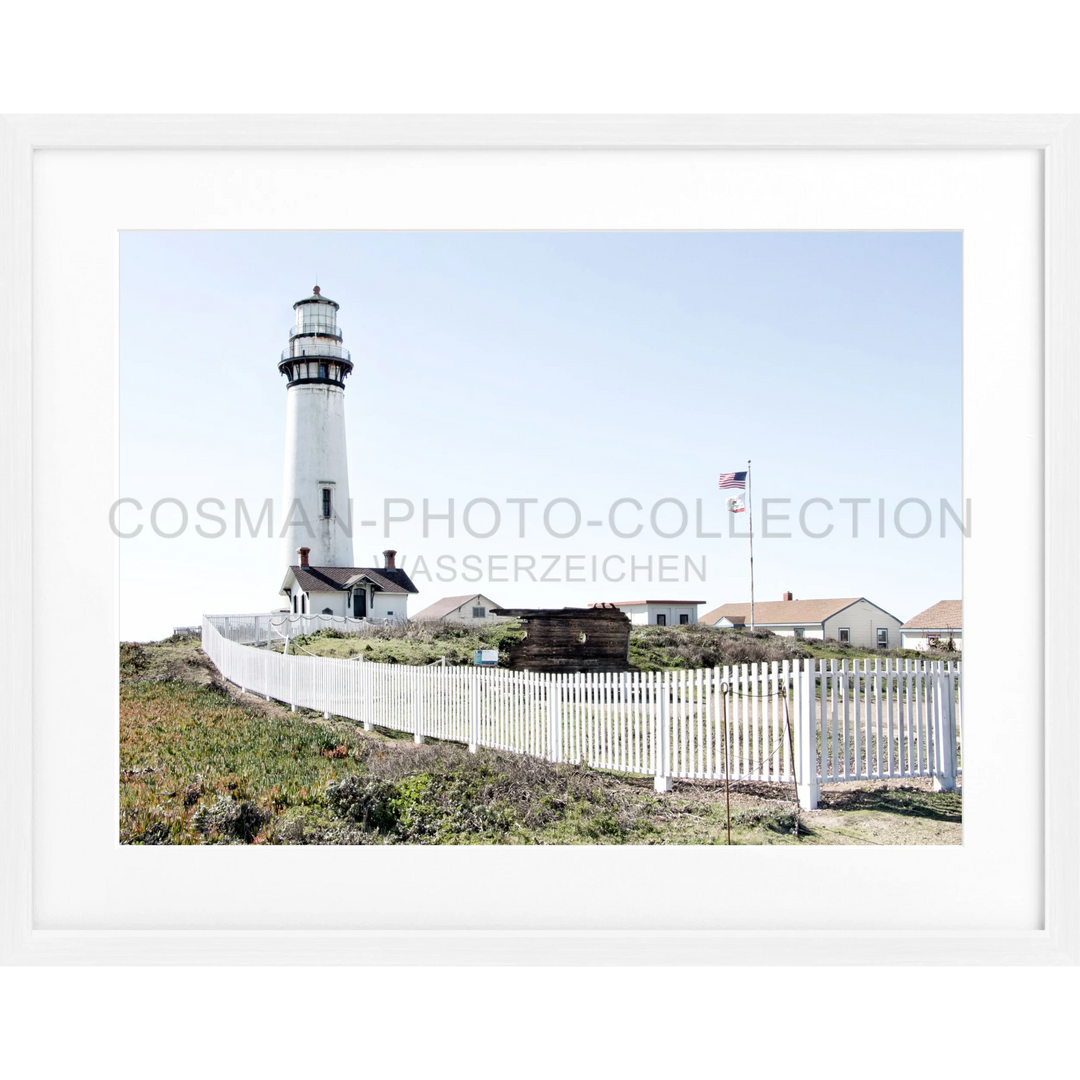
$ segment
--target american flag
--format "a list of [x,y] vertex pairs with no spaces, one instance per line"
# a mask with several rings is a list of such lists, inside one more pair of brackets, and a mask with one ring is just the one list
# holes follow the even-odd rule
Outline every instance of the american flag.
[[747,473],[746,471],[721,474],[719,480],[719,487],[721,490],[728,489],[745,489]]

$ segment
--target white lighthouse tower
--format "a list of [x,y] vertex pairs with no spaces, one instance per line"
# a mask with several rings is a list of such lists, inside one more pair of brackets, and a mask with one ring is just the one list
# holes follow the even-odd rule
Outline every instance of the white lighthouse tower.
[[278,368],[288,381],[283,497],[283,555],[285,567],[296,564],[298,549],[308,548],[310,565],[327,567],[351,567],[353,563],[352,523],[346,448],[344,383],[353,368],[348,350],[343,347],[341,331],[337,328],[338,303],[323,296],[315,285],[312,295],[293,304],[297,316]]
[[318,285],[310,297],[295,302],[296,320],[278,367],[288,381],[284,486],[283,556],[286,570],[279,592],[294,615],[318,617],[313,621],[322,626],[321,620],[364,619],[388,622],[406,620],[408,597],[418,591],[403,568],[397,566],[395,549],[384,550],[381,568],[353,566],[352,515],[347,464],[344,407],[344,382],[354,368],[336,321],[339,304],[321,295]]

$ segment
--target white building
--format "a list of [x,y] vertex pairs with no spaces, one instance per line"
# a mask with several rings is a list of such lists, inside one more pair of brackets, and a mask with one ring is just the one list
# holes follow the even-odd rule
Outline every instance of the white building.
[[380,568],[366,568],[311,565],[306,547],[299,550],[299,562],[287,569],[280,592],[288,601],[288,610],[298,614],[322,614],[381,620],[402,621],[408,618],[407,605],[409,595],[418,591],[404,571],[396,567],[396,551],[384,551],[384,566]]
[[933,645],[942,646],[951,641],[955,649],[962,650],[962,600],[942,600],[905,622],[901,628],[901,641],[904,648],[924,650]]
[[492,614],[492,609],[501,606],[483,594],[469,594],[443,598],[411,617],[415,620],[445,620],[450,622],[477,625],[511,621],[503,617]]
[[[757,601],[754,606],[754,626],[780,635],[822,640],[830,639],[862,648],[894,648],[900,646],[900,620],[863,597],[828,599],[796,600],[788,591],[781,601]],[[702,622],[722,628],[749,628],[751,619],[749,602],[723,604],[702,617]]]
[[679,625],[696,624],[698,621],[697,608],[706,601],[672,600],[640,600],[628,602],[614,602],[614,604],[590,604],[589,607],[612,606],[624,612],[630,619],[632,625]]
[[342,335],[335,322],[339,304],[322,296],[317,285],[312,295],[293,304],[297,316],[286,348],[280,356],[279,371],[288,379],[283,494],[283,562],[287,567],[295,563],[294,554],[302,547],[308,547],[312,566],[349,567],[353,563],[352,522],[346,448],[344,382],[354,368],[348,351],[342,346]]

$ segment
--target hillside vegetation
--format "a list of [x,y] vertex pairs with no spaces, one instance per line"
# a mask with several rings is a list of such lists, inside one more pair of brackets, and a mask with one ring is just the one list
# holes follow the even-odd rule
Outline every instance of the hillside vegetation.
[[[382,729],[367,734],[352,723],[263,701],[224,683],[192,638],[120,646],[120,842],[127,844],[726,844],[724,784],[716,781],[677,781],[673,793],[656,795],[650,776],[629,776],[486,750],[473,755],[458,743],[434,742],[417,747],[410,738]],[[961,794],[935,794],[921,781],[877,784],[849,784],[823,790],[820,811],[800,814],[797,834],[792,785],[734,784],[731,796],[733,844],[953,844],[961,842]]]
[[[691,625],[635,627],[631,629],[629,660],[633,667],[646,671],[772,662],[802,658],[960,658],[960,653],[926,653],[900,649],[878,650],[857,649],[834,641],[797,640],[790,637],[782,637],[765,630],[718,629],[702,624]],[[422,621],[376,627],[362,635],[346,635],[330,628],[294,639],[302,650],[316,655],[352,658],[360,655],[373,662],[425,665],[445,660],[449,665],[472,665],[476,649],[499,649],[504,655],[510,641],[523,636],[519,622],[477,626],[442,621]]]

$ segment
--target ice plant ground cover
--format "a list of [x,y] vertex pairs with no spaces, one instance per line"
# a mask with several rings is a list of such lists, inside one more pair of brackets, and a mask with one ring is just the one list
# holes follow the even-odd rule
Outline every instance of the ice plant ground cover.
[[[120,840],[125,843],[252,843],[723,844],[727,841],[724,784],[716,781],[677,781],[674,792],[656,795],[650,779],[485,750],[471,756],[463,745],[446,742],[419,744],[383,729],[365,733],[355,724],[262,701],[224,684],[193,638],[120,647]],[[911,780],[825,785],[817,812],[800,812],[797,835],[792,785],[740,783],[731,787],[732,842],[739,844],[956,844],[961,840],[961,792],[933,793],[929,781]]]
[[[802,658],[831,659],[890,658],[959,660],[959,652],[947,650],[862,649],[832,641],[783,637],[764,631],[722,630],[703,624],[681,626],[638,626],[631,629],[629,661],[637,669],[647,671],[788,660]],[[424,622],[415,621],[378,627],[363,635],[344,634],[334,629],[321,630],[294,639],[304,651],[314,655],[349,658],[360,656],[372,661],[408,664],[432,664],[444,658],[450,665],[471,665],[475,649],[497,649],[505,651],[510,641],[522,636],[519,622],[474,626],[435,620]],[[280,652],[284,643],[276,643],[275,648]]]

